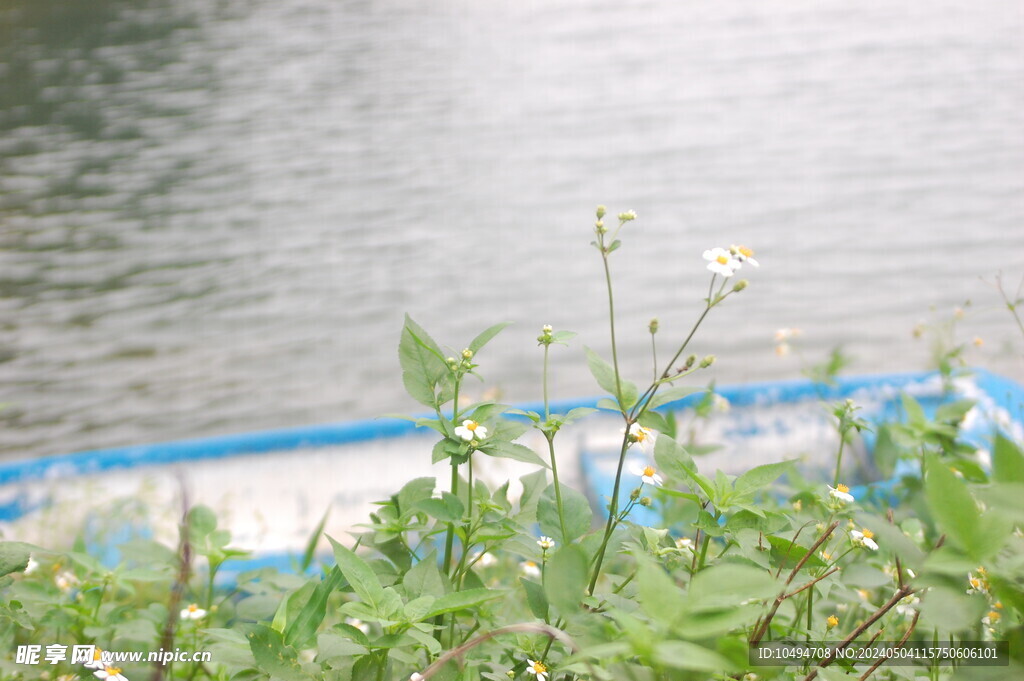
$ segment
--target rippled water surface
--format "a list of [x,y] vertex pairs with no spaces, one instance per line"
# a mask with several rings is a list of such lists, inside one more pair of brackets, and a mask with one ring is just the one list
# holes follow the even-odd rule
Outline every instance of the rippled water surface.
[[[624,364],[634,376],[649,373],[647,320],[660,317],[665,354],[695,317],[708,281],[700,255],[707,246],[747,243],[762,263],[747,291],[715,313],[694,341],[694,352],[716,352],[719,382],[797,377],[801,356],[776,357],[771,336],[778,326],[801,327],[803,361],[814,363],[840,342],[856,360],[851,372],[914,370],[927,366],[929,344],[910,335],[918,321],[948,319],[954,307],[972,300],[957,328],[958,339],[984,338],[969,360],[1024,379],[1023,340],[986,280],[1001,270],[1014,287],[1024,273],[1024,8],[1012,1],[676,3],[633,2],[442,2],[323,0],[11,0],[0,7],[0,404],[0,454],[10,457],[355,418],[417,408],[403,394],[395,347],[405,311],[456,350],[492,321],[517,322],[481,356],[483,374],[511,400],[538,398],[539,354],[533,339],[544,322],[581,332],[582,341],[607,354],[603,281],[590,233],[596,203],[639,212],[613,259]],[[557,397],[595,393],[578,345],[554,352]]]

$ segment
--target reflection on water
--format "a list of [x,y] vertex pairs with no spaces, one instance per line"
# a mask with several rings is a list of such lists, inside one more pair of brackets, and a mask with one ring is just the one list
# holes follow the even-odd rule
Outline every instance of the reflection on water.
[[[965,0],[907,8],[884,3],[766,1],[754,7],[628,3],[434,3],[315,0],[240,3],[185,0],[13,0],[0,7],[0,404],[0,454],[27,455],[376,415],[406,408],[394,349],[405,310],[456,348],[493,320],[517,321],[485,356],[484,372],[512,399],[534,398],[539,377],[531,340],[543,322],[579,331],[590,346],[607,348],[599,265],[586,242],[594,203],[641,213],[615,260],[626,370],[647,375],[645,323],[658,314],[665,338],[684,331],[705,285],[700,251],[735,241],[754,245],[764,266],[747,292],[710,321],[693,349],[718,354],[720,382],[796,376],[797,360],[774,357],[771,334],[778,326],[801,326],[811,360],[844,341],[863,372],[921,368],[928,350],[909,335],[932,304],[945,311],[969,297],[977,303],[960,328],[987,341],[972,359],[1021,378],[1020,341],[979,276],[1024,273],[1024,142],[1017,131],[1024,111],[1024,56],[1016,45],[1023,22],[1014,2],[991,3],[983,12]],[[594,393],[577,348],[557,354],[557,395]]]

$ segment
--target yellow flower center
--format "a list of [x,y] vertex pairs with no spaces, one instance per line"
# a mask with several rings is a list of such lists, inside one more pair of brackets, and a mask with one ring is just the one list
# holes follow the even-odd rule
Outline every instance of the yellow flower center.
[[656,469],[650,466],[646,466],[643,470],[643,477],[653,477],[656,473]]
[[831,628],[838,626],[839,622],[838,618],[834,615],[830,615],[827,619],[827,625]]
[[994,610],[993,610],[988,613],[988,617],[990,622],[998,621],[1001,617],[1000,613]]
[[980,589],[981,585],[981,580],[975,577],[970,577],[969,582],[973,589]]
[[535,673],[539,674],[547,672],[547,667],[540,661],[535,661],[533,665],[533,669]]
[[858,594],[860,598],[866,601],[869,599],[870,595],[869,591],[865,589],[858,589]]
[[977,568],[977,572],[982,575],[986,575],[987,573],[986,569],[980,566]]
[[93,660],[100,660],[102,651],[98,647],[94,649],[94,653]]
[[843,484],[839,484],[835,487],[837,491],[844,494],[849,492],[849,487]]
[[536,563],[532,561],[527,561],[523,564],[528,568],[533,568],[538,567]]
[[865,539],[871,539],[875,536],[873,532],[866,528],[862,528],[862,534]]
[[728,257],[724,255],[720,255],[716,258],[716,262],[717,262],[722,265],[727,265],[729,261]]
[[194,603],[189,605],[187,609],[190,613],[194,613],[198,610],[198,606]]
[[738,251],[745,257],[750,257],[754,255],[754,251],[750,248],[743,246],[739,246]]
[[822,551],[821,553],[821,557],[826,561],[831,560],[832,556],[831,554],[826,551]]
[[475,431],[479,426],[479,424],[474,421],[469,421],[466,425],[465,427],[469,430],[471,431]]
[[121,668],[113,667],[106,667],[105,670],[108,675],[112,676],[120,674],[122,670]]
[[1000,601],[996,601],[998,602],[993,603],[994,608],[999,609],[1003,609],[1003,606],[1001,602]]

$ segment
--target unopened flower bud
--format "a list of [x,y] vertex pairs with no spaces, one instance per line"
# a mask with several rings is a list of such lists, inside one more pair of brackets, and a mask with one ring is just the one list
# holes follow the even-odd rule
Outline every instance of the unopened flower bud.
[[641,489],[637,488],[630,493],[630,500],[635,501],[640,497],[640,490]]
[[461,354],[462,354],[463,359],[469,360],[473,358],[473,351],[467,348],[463,350]]
[[596,211],[596,215],[599,220],[603,218],[606,213],[606,207],[603,205],[598,205]]
[[548,334],[552,333],[553,329],[554,328],[550,325],[544,325],[542,328],[543,333]]
[[657,318],[653,318],[649,323],[649,331],[652,335],[657,333],[659,326],[659,322]]
[[640,499],[639,502],[640,505],[646,507],[650,507],[653,503],[651,498],[645,496]]
[[607,229],[604,224],[603,220],[597,220],[595,223],[595,231],[599,234],[603,234],[607,232]]
[[700,368],[706,368],[710,366],[714,363],[716,359],[715,355],[707,355],[701,360],[700,364]]
[[734,285],[733,290],[735,292],[739,292],[745,289],[749,284],[747,279],[740,280]]
[[634,210],[631,210],[620,213],[617,218],[622,222],[626,222],[634,220],[637,216]]

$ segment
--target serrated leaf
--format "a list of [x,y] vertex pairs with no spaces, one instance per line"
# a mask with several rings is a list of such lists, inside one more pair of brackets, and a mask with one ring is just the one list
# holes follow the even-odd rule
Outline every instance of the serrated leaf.
[[655,395],[648,403],[647,408],[652,409],[681,400],[693,394],[707,390],[707,387],[679,386],[675,386],[660,390]]
[[590,529],[593,518],[593,512],[587,499],[584,495],[576,490],[565,485],[561,485],[561,493],[566,532],[567,536],[563,536],[558,513],[557,499],[555,493],[554,482],[543,491],[537,504],[537,518],[542,533],[553,538],[561,545],[568,544],[585,534]]
[[545,468],[550,466],[542,459],[530,448],[514,442],[496,441],[482,446],[479,450],[488,455],[499,458],[506,458],[536,465]]
[[621,397],[621,406],[623,410],[628,409],[635,404],[638,397],[637,387],[632,383],[620,377],[622,396],[619,395],[614,368],[591,349],[584,347],[588,366],[599,386],[617,399]]
[[380,610],[384,602],[384,590],[377,576],[365,561],[359,558],[355,553],[328,536],[329,540],[334,548],[334,554],[338,567],[355,592],[368,607],[374,610]]
[[444,491],[441,498],[434,498],[422,499],[416,503],[414,507],[425,512],[432,517],[442,522],[450,523],[462,521],[461,520],[465,511],[465,506],[459,497],[448,492]]
[[472,340],[468,347],[471,351],[475,354],[506,327],[513,322],[503,322],[494,325],[485,330]]
[[560,546],[550,557],[544,569],[544,590],[548,601],[565,613],[575,612],[584,594],[584,589],[588,575],[588,558],[579,546],[570,544]]
[[312,677],[304,672],[298,662],[295,649],[284,644],[280,634],[271,628],[264,625],[258,625],[249,634],[249,645],[259,669],[272,677],[287,681],[311,681]]
[[398,511],[403,515],[413,510],[417,503],[421,501],[432,497],[436,484],[436,478],[430,477],[421,477],[408,481],[399,491],[396,496],[398,507]]
[[519,580],[524,588],[526,595],[527,603],[533,615],[538,618],[546,621],[548,618],[548,600],[542,585],[520,576]]
[[405,574],[401,580],[405,588],[406,596],[410,598],[420,594],[425,595],[440,596],[444,594],[444,584],[437,563],[437,550],[431,550],[423,559],[413,565]]
[[22,572],[26,569],[31,553],[30,545],[19,542],[4,542],[0,544],[0,576],[5,576],[12,573]]
[[766,487],[778,478],[792,469],[797,461],[794,460],[766,464],[755,467],[738,477],[734,484],[734,488],[737,493],[741,493]]
[[489,601],[504,597],[507,592],[482,588],[477,588],[447,594],[436,599],[432,607],[423,618],[426,619],[451,612],[473,608]]
[[436,388],[439,382],[448,371],[445,359],[438,346],[422,328],[406,315],[399,345],[399,358],[403,373],[403,382],[408,393],[421,404],[432,407],[437,406]]

